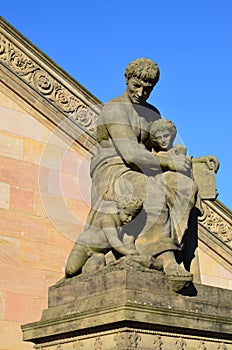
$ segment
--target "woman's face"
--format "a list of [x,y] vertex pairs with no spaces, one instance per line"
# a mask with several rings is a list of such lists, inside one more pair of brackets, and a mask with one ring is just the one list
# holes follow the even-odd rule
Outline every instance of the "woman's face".
[[127,90],[128,96],[132,103],[135,104],[144,104],[150,95],[150,94],[152,91],[154,86],[150,83],[142,80],[135,77],[133,77],[127,80]]

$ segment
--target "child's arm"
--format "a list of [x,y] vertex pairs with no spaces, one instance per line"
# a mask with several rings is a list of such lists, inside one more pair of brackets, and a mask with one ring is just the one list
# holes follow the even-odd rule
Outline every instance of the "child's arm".
[[116,251],[123,255],[138,255],[138,253],[135,249],[127,247],[124,244],[118,237],[119,227],[116,226],[116,222],[113,217],[109,218],[106,218],[102,219],[102,230],[110,245]]

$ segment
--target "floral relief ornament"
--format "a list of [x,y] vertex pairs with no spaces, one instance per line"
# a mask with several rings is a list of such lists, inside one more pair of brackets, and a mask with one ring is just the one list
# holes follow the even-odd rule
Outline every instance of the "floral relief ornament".
[[232,248],[232,227],[229,222],[228,222],[219,215],[216,213],[204,203],[203,202],[204,214],[202,217],[199,217],[199,221],[200,221],[212,232],[217,235],[227,244]]
[[160,335],[156,335],[154,341],[154,350],[162,350],[163,348],[163,343],[162,339]]
[[137,349],[139,341],[141,341],[141,336],[139,335],[135,332],[119,332],[114,338],[114,339],[116,342],[116,346],[120,348],[121,347],[125,347],[125,346],[129,347],[133,347],[133,349]]
[[2,35],[0,35],[0,59],[18,75],[24,79],[28,83],[33,86],[36,90],[47,98],[63,111],[73,122],[86,128],[91,127],[94,131],[97,116],[96,113],[87,106],[78,98],[61,85],[47,72],[34,62],[26,55],[18,49]]
[[176,350],[185,350],[185,348],[187,344],[185,340],[181,338],[178,338],[175,343],[176,347]]

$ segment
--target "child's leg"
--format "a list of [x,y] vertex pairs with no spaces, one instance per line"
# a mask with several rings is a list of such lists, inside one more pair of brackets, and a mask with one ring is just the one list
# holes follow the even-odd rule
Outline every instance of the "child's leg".
[[85,246],[81,245],[80,245],[76,243],[73,248],[70,254],[67,262],[66,267],[65,273],[67,278],[70,277],[72,277],[81,273],[81,270],[87,260],[89,256],[88,257],[89,248]]
[[106,264],[105,255],[102,253],[96,253],[98,254],[93,254],[88,260],[84,266],[83,265],[82,272],[85,273],[94,273],[103,269],[103,268]]

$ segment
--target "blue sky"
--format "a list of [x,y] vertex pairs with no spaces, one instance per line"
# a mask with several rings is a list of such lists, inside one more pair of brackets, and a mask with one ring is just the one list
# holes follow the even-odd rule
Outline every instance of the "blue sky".
[[125,90],[124,69],[131,60],[140,57],[146,57],[154,60],[160,66],[161,78],[148,101],[155,105],[164,117],[170,119],[176,124],[182,141],[188,148],[189,154],[195,157],[210,154],[216,155],[221,165],[216,178],[219,195],[218,199],[232,209],[232,193],[231,178],[232,168],[231,151],[232,99],[231,95],[232,71],[232,0],[149,0],[145,2],[136,0],[98,1],[90,0],[82,1],[74,0],[63,2],[41,0],[37,1],[4,1],[1,5],[1,16],[18,30],[100,100],[106,102],[113,97],[120,95]]

